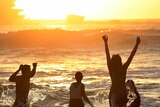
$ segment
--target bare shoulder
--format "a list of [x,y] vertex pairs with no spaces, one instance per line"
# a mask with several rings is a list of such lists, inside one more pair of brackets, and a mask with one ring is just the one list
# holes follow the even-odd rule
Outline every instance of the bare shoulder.
[[85,87],[85,84],[81,83],[81,86],[84,87]]
[[76,82],[72,83],[71,82],[71,86],[75,86],[76,84]]
[[76,83],[77,82],[73,82],[72,84],[71,82],[71,85],[75,85]]
[[82,83],[80,84],[84,86],[86,84]]

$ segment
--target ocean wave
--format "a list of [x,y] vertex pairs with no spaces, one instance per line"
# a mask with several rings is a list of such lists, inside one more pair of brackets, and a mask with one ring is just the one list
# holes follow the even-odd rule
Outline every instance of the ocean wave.
[[[53,87],[49,85],[38,85],[34,83],[31,83],[30,91],[29,96],[30,105],[33,107],[67,107],[69,100],[69,89],[65,87]],[[158,99],[160,96],[158,95],[160,87],[159,88],[159,83],[155,84],[151,83],[152,84],[137,84],[138,90],[142,98],[141,107],[147,107],[151,105],[152,103],[152,107],[154,104],[154,107],[158,107],[159,103],[159,101]],[[89,98],[93,103],[95,106],[96,107],[109,107],[108,95],[109,91],[109,86],[107,90],[104,85],[103,87],[105,88],[100,88],[101,86],[93,88],[88,88],[91,86],[85,85],[87,86],[86,93]],[[13,103],[15,98],[15,85],[0,85],[0,90],[1,94],[0,99],[0,105],[10,105],[10,107]],[[88,106],[85,102],[86,107],[88,107]],[[95,86],[93,83],[92,86]],[[104,83],[99,83],[102,84]],[[148,94],[149,93],[151,94]]]

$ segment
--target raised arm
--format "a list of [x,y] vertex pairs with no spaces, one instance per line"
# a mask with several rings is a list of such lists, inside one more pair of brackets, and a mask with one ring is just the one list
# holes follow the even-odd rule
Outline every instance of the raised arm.
[[31,72],[30,77],[33,77],[35,75],[36,71],[37,63],[33,63],[32,66],[33,64],[33,68]]
[[23,65],[20,65],[18,70],[11,75],[9,79],[10,82],[16,82],[16,79],[17,75],[21,69]]
[[108,68],[110,67],[110,62],[111,58],[110,60],[110,54],[108,46],[108,38],[105,34],[102,38],[103,38],[105,45],[105,49],[107,62]]
[[86,95],[85,91],[85,87],[86,86],[82,85],[82,95],[85,101],[89,104],[90,104],[91,107],[94,107],[92,103],[90,101]]
[[124,67],[127,69],[129,66],[136,52],[141,40],[140,41],[140,37],[137,37],[136,43],[133,50],[132,51],[127,61],[126,62],[125,64],[124,62]]

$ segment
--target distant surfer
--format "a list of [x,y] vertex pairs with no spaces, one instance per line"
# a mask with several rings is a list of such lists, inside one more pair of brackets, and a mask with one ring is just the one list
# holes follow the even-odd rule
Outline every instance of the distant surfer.
[[127,96],[128,100],[127,107],[140,107],[140,96],[135,85],[133,80],[127,80],[126,85],[127,90],[128,88],[128,95]]
[[108,69],[109,69],[109,72],[111,79],[112,84],[111,87],[109,95],[109,101],[110,107],[126,107],[127,99],[127,94],[125,82],[126,78],[127,69],[129,66],[135,54],[140,43],[140,39],[138,36],[137,38],[135,46],[130,55],[127,61],[123,64],[122,65],[122,61],[121,58],[119,54],[113,55],[111,59],[110,56],[110,54],[108,46],[108,38],[105,34],[102,38],[103,38],[105,45],[106,56]]
[[[9,79],[9,81],[17,83],[16,84],[16,97],[15,101],[13,105],[13,107],[29,107],[28,97],[30,85],[30,78],[31,78],[35,75],[36,71],[37,63],[33,63],[33,67],[32,72],[30,66],[28,65],[20,65],[18,70],[11,75]],[[17,75],[21,70],[22,74],[23,75],[17,76]]]
[[81,72],[76,72],[75,76],[76,82],[72,83],[70,87],[70,96],[69,107],[84,107],[84,104],[82,100],[83,97],[85,101],[89,104],[90,104],[91,107],[93,107],[93,105],[90,101],[86,95],[85,90],[85,86],[81,81],[83,78],[83,76]]

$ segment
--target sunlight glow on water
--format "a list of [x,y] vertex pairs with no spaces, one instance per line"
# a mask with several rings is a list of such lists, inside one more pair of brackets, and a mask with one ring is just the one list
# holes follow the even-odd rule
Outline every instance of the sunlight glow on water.
[[[5,49],[1,49],[0,56],[0,85],[1,92],[0,105],[9,105],[13,104],[15,96],[15,92],[14,83],[9,83],[8,79],[11,74],[17,70],[20,64],[30,64],[30,66],[34,62],[38,62],[37,72],[34,78],[31,79],[31,90],[29,95],[31,102],[31,104],[39,106],[48,105],[48,107],[52,107],[54,105],[58,105],[62,107],[67,107],[68,103],[69,95],[69,87],[71,83],[75,81],[74,76],[75,72],[80,71],[84,74],[83,83],[85,83],[87,96],[88,95],[93,103],[95,101],[95,107],[105,107],[108,103],[108,93],[111,85],[107,67],[105,55],[104,51],[104,47],[100,47],[98,48],[75,48],[70,49],[40,48],[29,48],[11,49],[9,48]],[[153,41],[153,43],[147,44],[142,43],[137,52],[128,70],[127,75],[127,79],[132,79],[134,80],[142,98],[142,102],[141,107],[150,107],[153,105],[158,107],[160,103],[159,102],[160,83],[159,85],[160,78],[159,69],[160,61],[159,57],[160,52],[158,46],[159,48],[159,43],[158,39],[151,36],[146,36],[141,40],[147,38],[147,40],[154,39],[158,42]],[[111,54],[118,53],[122,54],[122,59],[123,63],[126,61],[133,47],[128,44],[130,46],[121,48],[121,45],[113,47],[111,50]]]

